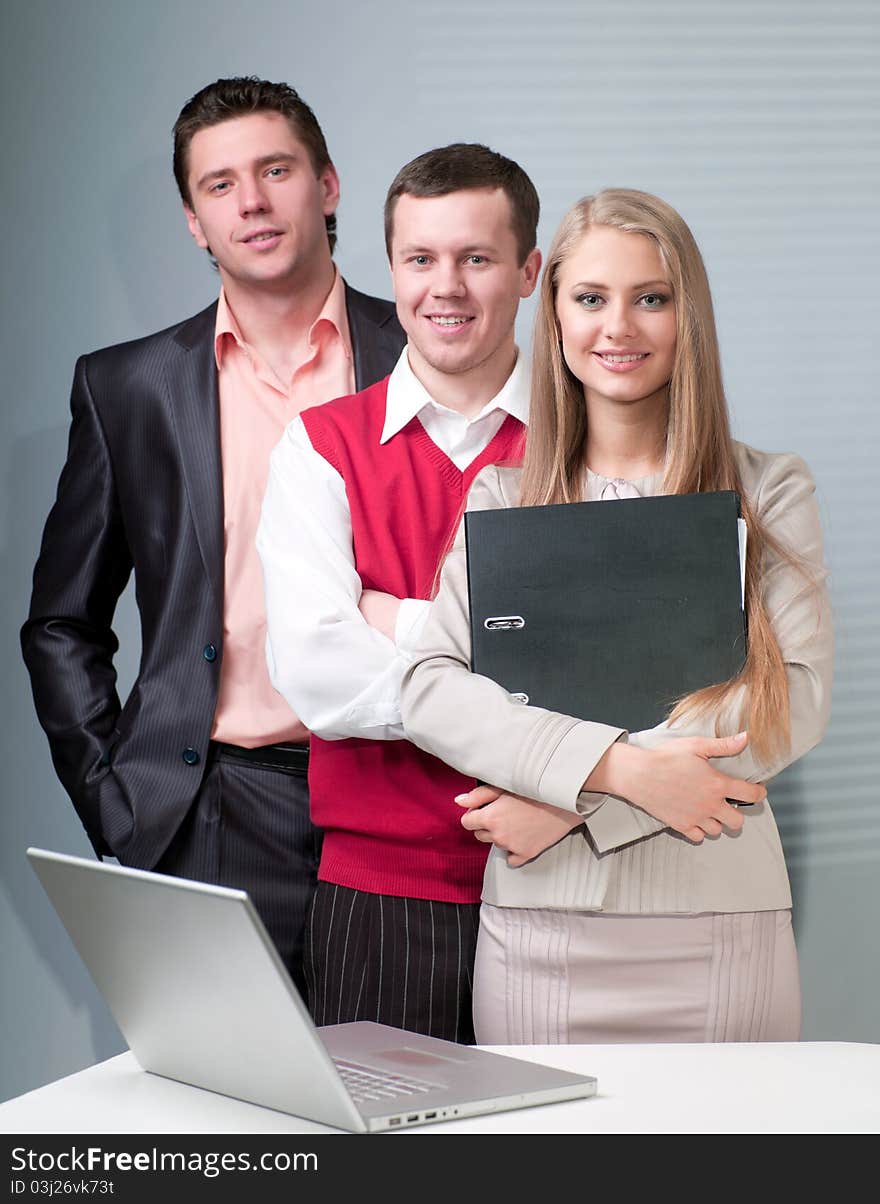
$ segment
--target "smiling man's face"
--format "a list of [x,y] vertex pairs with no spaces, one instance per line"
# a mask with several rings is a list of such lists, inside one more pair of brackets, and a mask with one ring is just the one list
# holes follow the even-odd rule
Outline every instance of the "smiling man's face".
[[507,195],[499,188],[475,188],[433,197],[400,196],[394,210],[391,243],[391,270],[398,317],[408,337],[410,364],[431,393],[431,374],[459,376],[488,369],[496,362],[510,369],[514,354],[514,327],[519,301],[534,290],[541,256],[534,250],[521,265]]
[[295,288],[326,264],[329,254],[325,218],[334,212],[339,199],[338,177],[331,164],[317,174],[307,148],[296,136],[286,116],[268,111],[241,116],[197,131],[188,149],[188,181],[191,203],[183,205],[191,233],[198,246],[209,250],[217,261],[224,287],[245,286]]

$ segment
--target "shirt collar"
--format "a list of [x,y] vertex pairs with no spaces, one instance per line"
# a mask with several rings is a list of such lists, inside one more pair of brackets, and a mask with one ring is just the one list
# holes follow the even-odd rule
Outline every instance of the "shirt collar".
[[[434,400],[412,371],[405,346],[389,378],[386,403],[386,417],[380,441],[383,445],[402,429],[425,408],[447,409]],[[529,395],[529,375],[524,355],[517,349],[517,358],[513,369],[502,388],[471,421],[477,421],[500,408],[526,425],[528,421]]]
[[663,472],[629,480],[621,478],[609,478],[596,473],[587,466],[586,471],[587,494],[594,494],[597,500],[601,499],[610,485],[609,497],[622,496],[630,496],[647,497],[657,495],[660,491],[663,479]]
[[[322,308],[309,330],[308,342],[310,349],[329,327],[339,338],[348,361],[352,358],[350,335],[345,298],[345,285],[340,273],[334,268],[334,282]],[[227,300],[225,290],[221,287],[218,303],[215,327],[215,360],[218,370],[221,366],[223,351],[229,340],[234,340],[243,351],[250,353],[235,316]]]
[[322,333],[330,329],[340,340],[347,359],[351,362],[352,356],[351,343],[345,296],[345,287],[344,282],[338,270],[335,269],[334,282],[320,313],[310,329],[308,342],[311,348]]
[[216,365],[219,371],[222,361],[224,347],[229,339],[233,340],[244,350],[245,344],[236,319],[226,299],[225,290],[221,287],[217,308],[214,345]]

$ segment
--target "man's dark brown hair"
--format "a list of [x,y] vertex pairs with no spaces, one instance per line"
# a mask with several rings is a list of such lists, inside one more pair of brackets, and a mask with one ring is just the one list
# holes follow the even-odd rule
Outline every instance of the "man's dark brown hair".
[[401,169],[389,189],[384,209],[386,249],[390,260],[395,206],[401,195],[410,195],[421,198],[442,196],[463,190],[478,189],[502,189],[507,196],[511,212],[511,223],[517,242],[520,267],[536,245],[539,210],[539,197],[529,177],[517,163],[481,144],[456,143],[421,154]]
[[[220,79],[201,89],[183,107],[175,123],[173,133],[173,171],[182,200],[191,207],[192,202],[188,184],[189,148],[193,137],[198,131],[232,119],[260,112],[277,112],[287,119],[294,134],[306,147],[317,177],[331,162],[323,133],[312,110],[293,88],[285,83],[274,83],[251,76]],[[336,244],[336,214],[325,217],[331,254]]]

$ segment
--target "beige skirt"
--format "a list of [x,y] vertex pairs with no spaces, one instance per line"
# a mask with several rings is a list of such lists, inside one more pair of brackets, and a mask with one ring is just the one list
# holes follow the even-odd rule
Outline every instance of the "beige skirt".
[[482,904],[473,992],[476,1039],[481,1044],[619,1043],[789,1041],[799,1040],[801,1017],[799,973],[790,911],[673,916],[613,915],[561,911],[503,908]]

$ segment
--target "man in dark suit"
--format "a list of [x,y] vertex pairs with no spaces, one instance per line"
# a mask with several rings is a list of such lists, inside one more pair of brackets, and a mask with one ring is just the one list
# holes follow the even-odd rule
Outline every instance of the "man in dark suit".
[[[302,928],[321,850],[308,816],[308,731],[268,683],[263,585],[254,539],[271,450],[289,421],[308,406],[364,388],[389,373],[405,343],[391,304],[356,292],[343,282],[332,261],[339,182],[319,126],[309,107],[285,84],[242,78],[216,81],[196,94],[182,109],[174,130],[174,170],[192,237],[217,263],[221,285],[219,300],[201,313],[158,334],[81,357],[75,371],[68,456],[43,538],[22,645],[40,722],[48,735],[53,762],[97,853],[131,865],[248,889],[291,972],[301,985]],[[123,707],[115,689],[113,612],[133,569],[142,631],[141,671]]]

